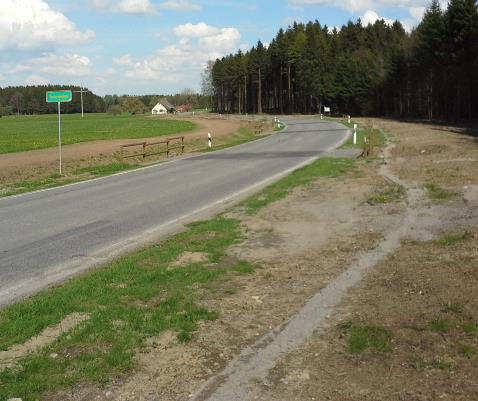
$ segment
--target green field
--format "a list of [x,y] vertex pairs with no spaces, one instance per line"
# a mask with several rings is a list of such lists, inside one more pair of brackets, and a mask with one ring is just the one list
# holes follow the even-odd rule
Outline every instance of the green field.
[[[114,116],[106,114],[88,114],[82,119],[80,114],[62,115],[62,144],[70,144],[98,140],[104,140],[130,138],[142,138],[176,134],[194,129],[196,125],[187,121],[165,120],[142,115],[126,115]],[[37,116],[12,116],[0,118],[0,153],[9,153],[48,148],[57,146],[58,140],[58,124],[57,115],[41,115]]]

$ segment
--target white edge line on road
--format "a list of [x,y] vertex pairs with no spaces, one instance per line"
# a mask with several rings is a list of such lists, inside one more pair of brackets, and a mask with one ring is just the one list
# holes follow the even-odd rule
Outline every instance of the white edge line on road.
[[187,160],[226,150],[226,149],[237,148],[250,143],[257,142],[267,139],[272,136],[284,133],[286,129],[278,132],[273,132],[263,137],[237,145],[207,152],[178,158],[163,162],[159,162],[146,166],[124,171],[96,178],[76,182],[59,186],[32,191],[10,196],[6,196],[0,199],[12,199],[35,194],[50,191],[96,182],[115,177],[133,173],[135,172],[142,171],[178,162],[183,160]]
[[[322,154],[310,158],[296,165],[273,176],[251,185],[241,190],[228,195],[212,203],[192,211],[186,214],[162,224],[141,234],[130,237],[109,245],[95,252],[88,256],[79,258],[69,262],[53,266],[44,273],[45,278],[37,278],[21,281],[14,286],[0,291],[0,308],[32,295],[45,288],[55,285],[112,260],[136,249],[158,240],[161,235],[167,236],[172,235],[180,230],[182,225],[192,222],[198,218],[212,216],[225,210],[224,206],[231,206],[235,203],[238,203],[246,197],[301,168],[306,166],[323,157],[327,156],[327,154],[343,145],[351,135],[351,131],[347,129],[346,134],[338,143],[324,150]],[[266,139],[267,137],[258,139]]]
[[[192,155],[163,162],[159,162],[151,165],[108,175],[100,177],[59,186],[32,191],[10,196],[0,197],[0,201],[12,199],[34,195],[40,193],[62,189],[70,187],[84,185],[120,176],[150,169],[157,168],[184,160],[187,160],[211,154],[223,151],[229,149],[236,149],[252,143],[256,143],[270,138],[271,137],[287,133],[287,124],[284,129],[280,131],[271,133],[263,137],[234,146],[203,153]],[[347,130],[348,130],[348,127],[344,126]]]

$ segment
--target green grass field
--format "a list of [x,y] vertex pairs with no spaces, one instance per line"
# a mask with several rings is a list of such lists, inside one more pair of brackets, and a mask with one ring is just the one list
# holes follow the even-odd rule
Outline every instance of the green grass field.
[[[106,114],[88,114],[82,119],[80,114],[62,115],[62,144],[70,144],[98,140],[145,138],[176,134],[192,130],[197,126],[193,122],[160,119],[142,115],[126,115],[114,116]],[[0,118],[0,153],[9,153],[48,148],[57,146],[58,138],[58,124],[57,115],[41,115],[37,116],[12,116]]]

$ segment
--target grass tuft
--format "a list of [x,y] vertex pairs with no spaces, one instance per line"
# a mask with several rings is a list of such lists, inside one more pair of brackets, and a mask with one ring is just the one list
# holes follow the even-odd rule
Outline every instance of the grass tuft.
[[456,196],[456,193],[442,188],[437,185],[433,183],[428,183],[424,186],[427,191],[429,196],[432,200],[439,201],[443,201],[451,199]]
[[461,354],[465,357],[469,359],[470,359],[477,354],[477,349],[474,347],[468,344],[461,344],[460,347]]
[[462,329],[463,327],[463,331],[468,335],[475,336],[478,334],[478,324],[474,322],[468,322],[464,324],[463,323]]
[[348,323],[348,324],[342,326],[348,335],[348,349],[351,354],[359,354],[368,349],[371,349],[380,353],[386,353],[391,351],[391,342],[392,336],[391,332],[382,326],[374,325],[368,325]]
[[457,303],[452,303],[450,302],[445,304],[442,310],[442,312],[447,313],[462,314],[464,310],[463,306],[462,305]]
[[464,233],[450,233],[445,235],[438,239],[438,243],[443,246],[452,246],[466,241],[470,239],[471,238],[471,234],[467,232],[462,232]]
[[374,193],[368,197],[367,202],[371,205],[385,204],[398,201],[402,199],[406,191],[404,187],[400,185],[389,185],[385,187],[378,190],[374,191]]
[[440,358],[436,358],[433,360],[429,361],[417,356],[416,356],[411,360],[411,365],[414,369],[419,370],[435,369],[442,370],[453,370],[453,364],[449,362],[444,361]]
[[429,326],[432,331],[439,332],[443,333],[449,331],[451,325],[449,321],[447,319],[440,317],[438,317],[432,321]]

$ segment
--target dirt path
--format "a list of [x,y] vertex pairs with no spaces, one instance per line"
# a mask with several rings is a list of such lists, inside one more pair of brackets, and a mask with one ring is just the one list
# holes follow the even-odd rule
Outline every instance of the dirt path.
[[[12,175],[18,175],[18,171],[29,170],[37,170],[41,168],[48,168],[51,164],[56,165],[58,158],[58,151],[55,147],[50,149],[38,150],[16,153],[0,154],[0,181]],[[65,146],[63,148],[63,158],[65,163],[78,161],[84,159],[100,157],[111,157],[114,153],[119,151],[121,145],[136,142],[147,141],[151,141],[155,138],[146,138],[144,139],[127,139],[111,140],[88,142]],[[241,127],[242,122],[237,120],[211,119],[192,117],[187,120],[191,121],[199,125],[196,130],[184,134],[187,142],[201,138],[207,138],[207,133],[212,132],[215,137],[221,137],[233,134]],[[167,136],[161,136],[161,140],[169,138]],[[182,134],[168,136],[174,137]]]
[[329,327],[330,319],[343,300],[344,296],[355,286],[382,260],[401,246],[401,241],[405,238],[423,240],[433,238],[438,229],[446,229],[458,224],[463,225],[467,223],[478,226],[478,213],[465,213],[461,210],[453,209],[444,214],[440,207],[430,208],[423,190],[412,183],[401,180],[392,172],[389,166],[392,150],[396,145],[392,144],[384,150],[384,164],[380,166],[379,173],[383,178],[406,188],[407,207],[396,229],[390,231],[376,248],[358,255],[357,260],[348,268],[310,299],[298,313],[283,327],[277,327],[258,340],[254,345],[243,350],[219,375],[212,377],[192,399],[196,401],[223,401],[260,399],[259,394],[262,386],[267,383],[270,372],[276,365],[278,360],[299,347],[315,333],[320,333]]
[[[190,344],[179,344],[173,332],[168,332],[150,341],[136,356],[136,370],[130,375],[119,378],[106,388],[86,383],[71,391],[52,394],[44,399],[84,401],[109,399],[118,401],[201,400],[433,400],[444,394],[461,392],[459,397],[446,399],[473,399],[474,359],[458,358],[462,369],[445,373],[423,356],[425,362],[415,365],[402,358],[388,362],[385,355],[350,356],[347,352],[347,334],[341,327],[350,320],[373,325],[387,324],[390,330],[400,327],[400,335],[396,334],[392,356],[407,347],[409,353],[420,354],[422,347],[429,347],[428,354],[444,353],[440,347],[449,346],[451,333],[416,339],[400,336],[402,332],[425,333],[429,310],[439,313],[445,302],[455,302],[461,290],[463,307],[469,314],[470,333],[478,322],[475,294],[478,287],[478,277],[472,267],[476,256],[476,234],[450,257],[447,248],[438,252],[434,239],[450,231],[463,230],[474,233],[478,227],[478,211],[475,205],[477,177],[469,167],[476,166],[476,146],[473,139],[451,131],[443,132],[441,147],[435,147],[434,127],[393,122],[374,120],[374,125],[382,124],[393,133],[392,144],[381,158],[358,163],[355,170],[337,178],[320,179],[308,188],[297,189],[287,198],[271,205],[254,216],[248,216],[238,208],[230,214],[243,222],[245,240],[229,250],[231,260],[244,259],[260,263],[262,267],[252,276],[239,276],[208,293],[205,307],[220,312],[219,320],[203,323]],[[406,195],[389,203],[373,204],[367,202],[371,194],[392,185],[404,185]],[[431,200],[422,186],[430,180],[455,194],[441,202]],[[457,339],[456,348],[465,343],[473,349],[476,336]],[[453,275],[442,269],[456,266]],[[441,393],[432,393],[439,383]],[[465,168],[462,159],[471,160]]]

